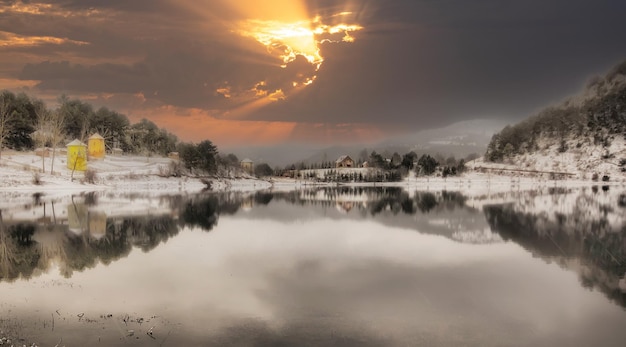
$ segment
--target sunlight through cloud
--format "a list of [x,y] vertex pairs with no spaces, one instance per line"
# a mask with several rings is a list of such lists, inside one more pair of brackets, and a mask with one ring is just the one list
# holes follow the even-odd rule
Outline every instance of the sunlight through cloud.
[[[297,62],[298,57],[304,58],[311,66],[311,71],[305,73],[301,71],[294,75],[294,80],[290,83],[293,89],[287,90],[278,89],[274,90],[268,89],[265,82],[260,82],[255,87],[257,97],[267,98],[269,102],[274,102],[287,99],[289,95],[302,89],[314,83],[317,78],[317,74],[324,61],[320,48],[321,44],[344,42],[349,43],[355,41],[351,33],[364,29],[359,25],[340,22],[332,25],[324,23],[320,15],[310,19],[290,22],[273,20],[250,19],[239,23],[237,33],[244,37],[252,38],[265,47],[268,53],[281,61],[280,67],[284,69],[301,64]],[[351,12],[344,12],[331,16],[334,21],[338,17],[344,17],[351,14]]]
[[101,14],[101,12],[94,8],[90,8],[80,11],[73,11],[65,9],[61,6],[48,3],[16,1],[14,3],[8,4],[0,4],[0,13],[15,14],[24,14],[34,16],[45,16],[43,15],[62,17],[85,16],[87,17]]
[[59,45],[64,44],[85,45],[89,44],[88,42],[66,39],[68,38],[61,38],[49,36],[27,36],[19,35],[4,31],[0,31],[0,47],[13,47],[17,46],[21,47],[28,46],[35,46],[44,44],[48,44]]
[[[295,60],[298,55],[305,57],[309,62],[319,69],[324,59],[321,55],[319,45],[324,42],[353,42],[354,40],[350,33],[362,29],[360,25],[350,24],[327,25],[321,22],[321,18],[319,16],[311,20],[306,20],[290,23],[274,21],[254,20],[249,20],[241,24],[241,29],[239,33],[244,36],[253,38],[266,47],[269,53],[278,57],[283,61],[282,67]],[[344,36],[340,39],[334,39],[327,37],[320,39],[319,37],[329,34],[332,36],[340,33]]]

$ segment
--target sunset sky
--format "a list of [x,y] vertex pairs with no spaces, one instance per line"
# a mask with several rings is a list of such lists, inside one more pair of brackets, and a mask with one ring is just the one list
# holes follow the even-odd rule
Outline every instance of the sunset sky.
[[380,141],[387,137],[442,126],[468,119],[500,119],[517,121],[580,90],[591,76],[602,74],[626,57],[626,2],[622,0],[292,0],[92,0],[24,1],[0,1],[0,88],[43,98],[52,107],[61,93],[119,111],[135,121],[145,117],[188,141],[211,140],[219,146],[278,144],[284,142],[331,144]]

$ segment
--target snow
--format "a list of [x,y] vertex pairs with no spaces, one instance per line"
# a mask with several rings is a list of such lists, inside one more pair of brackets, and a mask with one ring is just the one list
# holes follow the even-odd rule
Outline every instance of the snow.
[[[58,154],[54,160],[53,172],[51,174],[52,158],[44,158],[45,173],[42,173],[42,158],[33,152],[6,152],[2,153],[0,161],[0,196],[4,202],[22,196],[30,197],[33,193],[45,193],[46,197],[57,196],[92,191],[138,192],[152,194],[192,193],[201,191],[207,187],[200,179],[191,177],[166,177],[172,159],[160,157],[132,156],[107,156],[103,159],[93,160],[88,161],[88,169],[94,171],[96,175],[93,183],[86,182],[84,172],[73,172],[66,168],[66,157]],[[258,189],[270,187],[269,182],[252,179],[241,179],[237,180],[221,179],[213,179],[213,189]],[[34,184],[35,177],[39,177],[41,184]]]
[[622,172],[619,165],[620,159],[626,159],[626,139],[616,136],[607,147],[587,142],[592,140],[571,138],[566,141],[568,148],[564,153],[559,152],[560,144],[554,143],[554,139],[542,138],[538,140],[539,151],[515,156],[503,164],[498,164],[486,162],[481,158],[469,163],[469,167],[511,170],[517,170],[520,174],[524,171],[534,171],[545,172],[545,176],[549,176],[551,172],[566,173],[580,180],[590,180],[595,173],[601,178],[607,174],[611,179],[626,183],[626,173]]
[[[66,166],[66,157],[58,154],[54,161],[54,171],[50,174],[51,158],[44,158],[46,172],[41,174],[42,158],[33,152],[7,152],[1,153],[0,166],[0,208],[8,204],[13,205],[21,200],[30,202],[34,193],[43,193],[46,198],[62,197],[78,193],[93,191],[106,191],[118,193],[141,193],[155,196],[169,194],[185,194],[201,192],[207,186],[197,178],[189,177],[165,177],[172,159],[161,157],[129,156],[107,156],[103,159],[89,161],[88,167],[96,173],[95,183],[86,183],[83,172],[72,173]],[[520,165],[486,163],[480,158],[468,164],[469,171],[461,176],[437,177],[418,177],[411,175],[401,182],[377,183],[332,183],[309,180],[274,177],[262,180],[250,177],[212,178],[212,189],[218,191],[228,190],[249,191],[268,189],[279,190],[303,189],[321,186],[397,186],[405,188],[409,191],[459,191],[469,198],[468,203],[476,207],[499,200],[506,201],[519,192],[523,191],[553,189],[561,187],[588,187],[594,184],[626,185],[626,177],[614,167],[611,172],[611,182],[592,182],[587,174],[578,174],[563,180],[558,180],[512,171],[497,172],[501,168],[520,169]],[[572,168],[563,165],[558,169],[567,171]],[[42,184],[35,184],[33,179],[38,176]],[[477,169],[486,167],[491,169],[483,173]],[[346,170],[368,170],[355,168]]]

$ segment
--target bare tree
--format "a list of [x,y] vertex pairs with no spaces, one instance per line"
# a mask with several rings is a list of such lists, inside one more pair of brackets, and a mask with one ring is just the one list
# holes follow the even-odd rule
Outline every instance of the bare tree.
[[37,101],[35,104],[35,111],[37,118],[36,129],[32,136],[33,139],[36,145],[43,148],[44,152],[42,152],[42,172],[45,172],[45,145],[51,140],[52,134],[50,129],[51,123],[51,112],[46,108],[45,104],[41,101]]
[[50,173],[53,174],[53,168],[56,151],[56,148],[61,141],[63,140],[65,120],[66,114],[62,110],[58,109],[51,113],[50,120],[50,130],[51,138],[50,136],[51,145],[53,149],[52,154],[52,160]]
[[14,241],[10,237],[7,229],[2,219],[2,214],[0,211],[0,278],[10,278],[12,273],[14,273],[14,260],[16,251],[16,247]]
[[9,99],[9,95],[6,91],[0,95],[0,159],[6,137],[12,129],[13,125],[13,121],[15,117],[15,115],[12,109],[11,101]]

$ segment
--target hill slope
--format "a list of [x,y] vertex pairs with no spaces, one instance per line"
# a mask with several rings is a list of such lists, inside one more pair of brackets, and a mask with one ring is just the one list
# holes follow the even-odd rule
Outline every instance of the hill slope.
[[626,60],[603,77],[597,77],[590,81],[582,94],[567,100],[560,105],[547,108],[535,115],[513,126],[508,126],[493,136],[485,155],[485,161],[490,162],[514,164],[519,168],[531,170],[569,172],[584,178],[595,173],[600,175],[609,174],[625,176],[626,166]]

